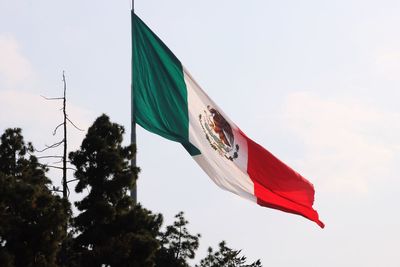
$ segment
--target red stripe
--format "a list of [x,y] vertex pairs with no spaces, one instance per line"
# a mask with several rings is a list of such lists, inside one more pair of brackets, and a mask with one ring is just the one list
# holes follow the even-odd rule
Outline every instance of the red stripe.
[[312,207],[314,200],[314,189],[312,184],[265,149],[244,135],[247,139],[248,147],[248,164],[247,171],[254,184],[254,191],[259,205],[281,210],[287,212],[297,214],[305,217],[315,222],[323,229],[324,225],[319,219],[318,214]]

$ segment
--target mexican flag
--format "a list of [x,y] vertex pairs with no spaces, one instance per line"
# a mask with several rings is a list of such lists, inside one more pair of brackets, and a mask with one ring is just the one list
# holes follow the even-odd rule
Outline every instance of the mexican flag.
[[223,189],[264,206],[303,216],[315,222],[320,226],[324,227],[312,205],[314,201],[314,189],[312,184],[261,146],[246,136],[237,126],[200,87],[181,63],[162,41],[149,29],[139,17],[133,14],[132,18],[133,58],[133,66],[132,70],[134,114],[137,123],[147,130],[173,141],[181,143],[188,152],[207,174],[216,185]]

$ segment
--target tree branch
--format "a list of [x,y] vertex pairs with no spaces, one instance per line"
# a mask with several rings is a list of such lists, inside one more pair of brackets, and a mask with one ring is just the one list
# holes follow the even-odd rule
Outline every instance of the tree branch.
[[[59,169],[63,169],[63,167],[60,167],[52,165],[42,164],[44,167],[52,168]],[[65,168],[65,169],[77,171],[77,169],[69,167]]]
[[47,147],[42,150],[36,150],[35,148],[35,151],[40,153],[52,148],[55,148],[61,145],[64,141],[64,139],[60,141],[49,146],[48,145],[44,145]]
[[61,123],[54,129],[53,133],[53,137],[56,133],[58,128],[64,124],[65,123]]
[[84,130],[79,128],[67,117],[66,119],[78,130],[80,131],[84,131]]
[[35,158],[38,158],[36,159],[50,158],[64,158],[61,156],[40,156]]
[[65,98],[62,97],[58,97],[50,98],[40,95],[41,97],[47,100],[62,100]]
[[50,163],[52,164],[56,164],[64,162],[63,161],[63,156],[62,159],[58,161],[54,162]]

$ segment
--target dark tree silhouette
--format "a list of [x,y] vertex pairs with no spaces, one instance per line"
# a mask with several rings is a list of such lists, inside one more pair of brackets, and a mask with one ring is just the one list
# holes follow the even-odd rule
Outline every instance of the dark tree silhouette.
[[65,236],[63,226],[70,215],[69,210],[69,204],[58,196],[52,194],[50,188],[51,182],[46,176],[46,169],[39,164],[37,158],[31,154],[34,149],[30,143],[25,144],[20,128],[7,129],[1,137],[0,150],[0,266],[57,266],[56,261],[60,246]]
[[[20,129],[9,129],[1,136],[0,145],[0,266],[77,267],[85,266],[96,267],[110,266],[167,267],[190,267],[189,261],[193,260],[199,245],[200,234],[192,234],[187,230],[188,222],[184,217],[183,211],[177,214],[174,223],[160,231],[163,219],[162,215],[153,213],[132,201],[128,193],[136,181],[139,168],[129,165],[136,152],[134,146],[122,146],[124,128],[116,123],[112,123],[106,115],[101,115],[90,127],[79,150],[69,153],[70,162],[77,168],[74,174],[77,181],[75,191],[84,197],[74,204],[80,212],[73,218],[67,197],[63,199],[54,192],[50,179],[46,175],[47,169],[32,154],[34,150],[30,143],[25,144]],[[218,251],[209,248],[207,257],[201,260],[197,267],[262,267],[259,260],[250,264],[246,264],[246,257],[240,255],[241,251],[232,249],[226,246],[225,242],[220,242]],[[65,230],[67,222],[71,222],[68,234]]]
[[226,246],[225,240],[219,244],[219,250],[215,252],[213,250],[210,246],[208,249],[208,254],[205,258],[201,260],[199,265],[196,265],[196,267],[262,267],[260,260],[257,261],[250,264],[246,264],[246,256],[240,256],[241,250],[234,250]]
[[81,213],[75,217],[73,224],[76,232],[76,237],[74,241],[74,252],[75,262],[79,262],[80,266],[154,266],[154,258],[159,245],[157,238],[162,221],[161,215],[155,215],[138,205],[134,205],[127,192],[134,185],[139,168],[129,166],[129,162],[134,155],[135,151],[133,145],[124,147],[121,145],[124,132],[124,128],[118,124],[112,123],[106,115],[101,115],[90,128],[79,150],[69,154],[70,161],[76,168],[75,176],[78,180],[75,190],[80,193],[84,190],[88,191],[87,196],[75,204]]
[[187,261],[190,259],[194,259],[195,253],[199,246],[199,242],[200,234],[193,235],[189,233],[187,227],[188,221],[184,217],[184,213],[180,212],[175,216],[176,220],[173,225],[167,226],[165,231],[160,233],[161,243],[162,247],[160,249],[157,253],[156,262],[157,266],[164,267],[188,267],[189,265]]

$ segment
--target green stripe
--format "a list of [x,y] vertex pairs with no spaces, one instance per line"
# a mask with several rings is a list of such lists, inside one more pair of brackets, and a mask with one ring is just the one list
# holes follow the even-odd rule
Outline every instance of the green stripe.
[[137,123],[147,130],[171,140],[179,142],[186,148],[191,155],[200,154],[200,151],[189,142],[189,121],[188,110],[187,89],[184,80],[182,64],[168,48],[144,23],[139,17],[133,14],[132,18],[133,58],[132,71],[134,111]]

